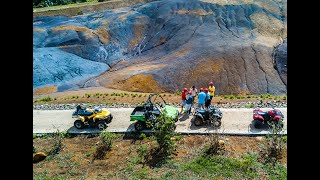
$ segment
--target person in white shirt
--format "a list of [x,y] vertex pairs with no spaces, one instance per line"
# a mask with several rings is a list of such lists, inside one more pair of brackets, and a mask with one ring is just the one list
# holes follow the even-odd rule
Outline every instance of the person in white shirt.
[[194,85],[190,88],[191,95],[193,96],[193,104],[195,100],[196,95],[197,97],[198,92]]

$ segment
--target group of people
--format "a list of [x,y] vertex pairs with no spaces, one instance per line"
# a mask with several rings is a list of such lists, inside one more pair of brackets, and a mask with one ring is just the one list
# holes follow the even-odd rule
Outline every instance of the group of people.
[[196,96],[198,99],[198,108],[204,109],[208,109],[214,96],[215,88],[213,82],[210,82],[208,88],[200,88],[200,92],[198,94],[198,90],[194,87],[196,86],[192,86],[188,92],[188,88],[184,88],[182,92],[182,107],[181,111],[182,113],[185,107],[185,110],[190,116],[191,112],[191,108],[194,103]]

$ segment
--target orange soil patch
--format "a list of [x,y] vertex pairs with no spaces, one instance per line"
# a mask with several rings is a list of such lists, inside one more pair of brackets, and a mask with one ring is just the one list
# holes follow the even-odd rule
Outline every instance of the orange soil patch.
[[128,20],[127,19],[127,17],[137,12],[135,11],[130,11],[124,14],[120,15],[119,15],[118,19],[122,21]]
[[78,32],[82,32],[86,34],[89,37],[93,37],[94,35],[98,36],[99,39],[104,43],[108,43],[110,39],[110,36],[107,30],[106,26],[107,26],[109,22],[108,21],[104,21],[102,25],[100,26],[95,30],[89,29],[89,28],[72,25],[63,25],[52,28],[53,31],[73,30]]
[[51,29],[54,31],[59,31],[68,30],[72,30],[80,32],[89,33],[89,34],[92,33],[92,30],[88,28],[84,27],[77,26],[73,25],[60,25],[62,26],[57,26]]
[[36,32],[45,32],[45,30],[43,29],[37,28],[33,28],[33,31]]
[[[158,64],[144,63],[146,64],[132,65],[119,70],[114,67],[109,71],[103,74],[97,78],[97,80],[100,85],[108,88],[109,87],[116,89],[114,85],[113,87],[112,84],[118,84],[119,82],[129,78],[134,75],[140,74],[148,71],[153,69],[157,69],[162,68],[166,66],[165,64]],[[127,89],[123,89],[121,90],[130,91]]]
[[160,86],[158,82],[157,82],[153,79],[152,75],[138,74],[139,75],[135,75],[125,80],[122,80],[115,84],[108,86],[109,87],[119,89],[136,92],[149,92],[158,93],[165,92],[165,89],[164,89]]
[[34,91],[34,94],[37,95],[52,93],[56,92],[57,91],[57,87],[55,86],[48,86],[40,88],[39,88]]
[[183,10],[185,9],[176,11],[177,14],[186,15],[192,15],[203,16],[211,15],[215,14],[212,12],[208,12],[203,9],[191,10]]
[[100,41],[104,43],[105,44],[107,44],[110,40],[110,35],[108,31],[107,26],[109,22],[107,21],[105,22],[100,26],[97,28],[95,32],[97,32],[94,34],[98,35]]
[[130,40],[129,45],[129,49],[132,49],[137,46],[140,42],[141,41],[142,41],[145,30],[145,22],[144,24],[145,20],[146,22],[145,17],[141,16],[137,16],[139,17],[136,17],[133,29],[134,31],[134,37]]

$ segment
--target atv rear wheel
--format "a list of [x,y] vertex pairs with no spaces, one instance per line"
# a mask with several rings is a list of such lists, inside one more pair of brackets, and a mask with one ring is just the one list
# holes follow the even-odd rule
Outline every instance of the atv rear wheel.
[[83,129],[84,128],[84,124],[81,120],[77,120],[74,122],[74,126],[78,129]]
[[254,120],[254,126],[256,129],[260,129],[263,123],[261,120]]
[[194,119],[194,122],[195,126],[199,126],[203,124],[201,123],[203,123],[201,118],[196,116]]
[[145,123],[140,121],[137,121],[134,125],[136,131],[140,131],[144,129],[145,127]]
[[98,123],[97,121],[97,126],[99,130],[103,130],[107,128],[107,123],[104,121],[99,121]]

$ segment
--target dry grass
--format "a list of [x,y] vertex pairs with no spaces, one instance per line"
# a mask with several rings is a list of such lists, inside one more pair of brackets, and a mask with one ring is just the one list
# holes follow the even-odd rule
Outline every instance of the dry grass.
[[203,16],[214,15],[214,12],[208,12],[203,9],[191,10],[183,10],[185,9],[176,11],[177,14],[184,15],[190,15]]
[[117,83],[115,83],[112,85],[111,85],[107,87],[118,89],[135,92],[139,92],[156,93],[160,93],[165,92],[165,89],[160,86],[158,82],[156,82],[152,76],[153,75],[138,74],[140,75],[135,75],[125,80],[122,80]]
[[48,86],[40,88],[39,88],[34,91],[34,95],[38,95],[45,94],[53,93],[57,91],[57,87],[55,86]]

